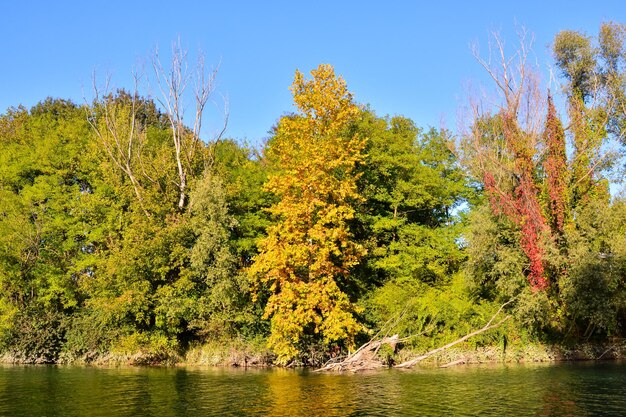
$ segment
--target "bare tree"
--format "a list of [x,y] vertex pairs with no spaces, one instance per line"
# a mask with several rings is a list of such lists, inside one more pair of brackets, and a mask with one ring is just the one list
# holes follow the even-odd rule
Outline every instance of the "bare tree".
[[89,113],[87,119],[111,161],[124,173],[129,180],[142,210],[146,216],[151,217],[145,206],[141,185],[135,172],[135,166],[140,157],[139,150],[145,140],[146,131],[144,126],[139,122],[137,117],[143,104],[139,97],[139,85],[142,77],[138,72],[133,71],[133,90],[130,94],[119,90],[115,96],[110,90],[110,76],[107,76],[103,91],[98,87],[95,72],[92,81],[94,96],[94,106],[87,106]]
[[[515,120],[533,141],[532,146],[536,145],[543,127],[543,116],[545,112],[544,100],[540,91],[538,75],[529,61],[535,37],[522,27],[517,31],[518,39],[518,44],[515,51],[511,54],[507,54],[506,45],[498,32],[491,33],[487,58],[482,57],[476,44],[472,45],[472,53],[476,60],[485,70],[495,84],[503,100],[502,103],[493,102],[493,107],[502,113]],[[475,118],[483,116],[486,108],[475,101],[472,104]],[[488,107],[486,112],[490,112]]]
[[547,229],[546,219],[541,208],[540,195],[540,185],[536,179],[538,157],[544,150],[542,135],[544,123],[544,102],[536,74],[529,63],[533,37],[522,28],[518,32],[519,44],[512,55],[508,55],[504,42],[497,32],[491,35],[488,59],[483,58],[474,46],[473,52],[476,59],[486,71],[496,86],[501,99],[485,107],[483,99],[471,104],[474,111],[471,128],[463,139],[463,148],[466,152],[465,161],[476,178],[483,183],[493,214],[503,214],[520,229],[520,247],[528,258],[528,280],[534,289],[545,289],[549,285],[544,267],[545,247],[542,237]]
[[[182,48],[180,39],[172,44],[172,57],[170,65],[165,68],[156,49],[152,57],[152,62],[157,84],[161,94],[157,101],[161,106],[170,126],[177,174],[175,180],[171,179],[179,190],[178,209],[184,210],[187,200],[189,175],[198,159],[201,152],[205,170],[214,163],[214,144],[220,140],[226,129],[228,120],[228,102],[223,96],[223,124],[218,132],[208,144],[204,144],[201,139],[201,134],[205,109],[215,92],[215,81],[220,65],[206,71],[204,56],[200,54],[196,67],[190,71],[187,51]],[[151,216],[145,205],[140,177],[153,183],[160,184],[155,178],[159,176],[159,169],[144,162],[143,153],[147,140],[145,123],[138,121],[146,102],[140,95],[140,89],[143,79],[142,75],[134,71],[132,75],[134,83],[132,93],[118,91],[116,96],[110,90],[110,77],[106,78],[104,89],[99,88],[94,74],[93,80],[94,106],[86,106],[89,110],[88,120],[110,159],[129,179],[137,199],[146,216]],[[195,107],[194,121],[185,125],[186,100],[189,96],[194,103]],[[188,86],[193,94],[187,94]]]
[[[181,211],[185,208],[187,198],[188,176],[191,170],[195,155],[201,147],[201,132],[204,112],[207,104],[215,89],[215,80],[219,69],[219,65],[207,72],[205,66],[204,55],[200,55],[195,73],[189,70],[187,50],[182,49],[180,39],[173,43],[171,64],[168,69],[163,66],[157,48],[152,59],[152,63],[161,96],[158,101],[166,113],[171,129],[178,175],[178,180],[176,184],[179,190],[179,197],[178,206]],[[185,103],[185,91],[192,84],[195,103],[195,115],[192,129],[187,128],[184,123]],[[228,111],[225,103],[223,128],[213,141],[219,140],[226,129],[228,118]],[[208,163],[212,163],[212,156],[210,152]]]

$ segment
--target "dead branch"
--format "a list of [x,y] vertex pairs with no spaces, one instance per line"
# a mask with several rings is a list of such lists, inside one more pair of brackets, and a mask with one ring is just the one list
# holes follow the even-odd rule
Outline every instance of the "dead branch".
[[[385,368],[389,365],[384,363],[377,356],[379,349],[384,345],[389,345],[394,352],[398,344],[406,341],[412,338],[423,335],[424,333],[401,338],[396,334],[387,338],[388,331],[394,328],[405,313],[408,307],[408,305],[395,320],[393,325],[388,330],[384,337],[380,340],[378,337],[392,321],[394,317],[390,318],[380,330],[366,343],[361,346],[354,352],[344,357],[332,359],[321,368],[318,369],[314,372],[323,372],[328,371],[343,372],[347,371],[356,372],[364,370],[368,370]],[[501,305],[497,311],[483,327],[439,348],[430,351],[418,357],[395,366],[395,368],[409,368],[421,361],[440,352],[465,341],[477,335],[499,326],[511,317],[508,315],[501,320],[494,324],[493,323],[507,305],[515,300],[512,299]],[[452,362],[449,366],[456,364]]]
[[458,339],[441,347],[430,351],[413,359],[394,366],[396,368],[409,368],[421,361],[450,348],[471,338],[499,326],[512,316],[508,315],[501,320],[494,324],[492,324],[495,319],[506,305],[510,304],[514,300],[510,300],[503,304],[487,323],[485,326]]
[[622,342],[611,346],[600,355],[596,358],[596,360],[600,360],[608,353],[615,350],[619,349],[623,347],[626,347],[626,342],[625,344],[623,339]]
[[[139,87],[141,75],[136,72],[132,73],[134,83],[133,90],[129,95],[130,103],[127,115],[121,107],[129,104],[122,103],[123,97],[115,97],[110,90],[110,77],[106,77],[104,92],[98,88],[96,77],[94,72],[92,82],[95,104],[91,107],[87,104],[86,108],[90,109],[87,120],[110,159],[128,178],[131,184],[138,202],[146,218],[151,216],[144,204],[143,194],[141,185],[135,173],[136,160],[141,159],[139,154],[145,138],[145,128],[139,125],[137,118],[142,103],[139,98]],[[100,117],[95,113],[100,106],[102,113]]]
[[430,351],[422,355],[411,360],[407,361],[395,366],[395,368],[409,368],[421,361],[450,348],[471,338],[472,337],[485,332],[489,330],[498,327],[512,316],[507,316],[495,324],[488,326],[486,326],[478,330],[468,334],[457,340],[439,348]]
[[344,359],[337,362],[328,363],[323,367],[314,372],[331,371],[354,371],[352,372],[382,368],[387,366],[375,358],[378,351],[382,345],[388,345],[394,350],[400,339],[397,334],[392,336],[377,340],[373,339],[363,345],[356,351],[348,356]]
[[[397,334],[388,337],[389,333],[397,326],[408,310],[411,305],[410,301],[397,316],[390,317],[372,338],[366,343],[353,352],[344,357],[337,358],[333,358],[327,362],[324,366],[316,371],[354,371],[379,368],[385,366],[381,362],[376,359],[380,347],[386,344],[390,346],[394,351],[397,344],[408,339],[400,339]],[[384,336],[379,340],[379,335],[384,332]]]
[[459,359],[445,364],[438,367],[442,368],[446,368],[466,363],[466,360],[464,359]]
[[[178,179],[175,183],[179,190],[179,198],[178,207],[182,211],[187,203],[187,190],[188,176],[192,170],[194,156],[201,147],[201,142],[200,138],[204,111],[209,98],[213,95],[215,88],[215,82],[219,68],[219,64],[210,71],[206,71],[204,55],[200,53],[194,74],[190,72],[187,63],[187,51],[182,48],[180,39],[172,45],[172,58],[168,70],[163,65],[157,49],[153,55],[152,63],[157,85],[161,93],[161,97],[156,99],[164,109],[170,125],[171,130],[177,169]],[[195,111],[193,124],[191,129],[186,128],[184,124],[185,102],[185,92],[189,83],[193,83],[193,96],[195,103]],[[226,130],[228,119],[227,105],[225,103],[224,125],[219,135],[218,140]],[[208,153],[213,153],[211,148]]]

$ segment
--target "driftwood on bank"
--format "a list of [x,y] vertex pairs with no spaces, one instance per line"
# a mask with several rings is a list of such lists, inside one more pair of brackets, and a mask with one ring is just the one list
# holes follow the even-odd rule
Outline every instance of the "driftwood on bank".
[[[338,358],[330,360],[325,366],[315,371],[354,371],[352,372],[388,367],[388,365],[382,362],[377,356],[379,349],[384,345],[389,345],[392,350],[395,351],[397,344],[413,337],[413,336],[401,339],[397,334],[390,337],[385,336],[379,340],[376,336],[358,349],[344,358]],[[514,300],[510,300],[502,305],[487,323],[483,327],[468,334],[454,341],[425,353],[417,357],[393,366],[396,368],[411,368],[419,362],[489,330],[499,327],[503,323],[511,317],[508,315],[494,324],[494,322],[505,306]],[[447,365],[451,366],[461,361],[456,361]]]
[[356,351],[343,358],[332,359],[323,367],[315,371],[352,371],[376,369],[386,367],[386,365],[376,358],[378,351],[383,345],[387,344],[394,350],[400,339],[397,334],[390,337],[385,337],[381,339],[377,340],[372,339],[367,343],[363,345]]
[[466,360],[464,359],[459,359],[445,364],[438,367],[442,368],[446,368],[466,363]]
[[467,340],[472,337],[499,326],[505,321],[511,317],[507,315],[505,318],[494,324],[490,324],[492,321],[482,328],[466,335],[461,338],[454,341],[439,348],[430,351],[422,355],[394,366],[397,368],[409,368],[421,361],[440,352],[450,348],[454,346]]

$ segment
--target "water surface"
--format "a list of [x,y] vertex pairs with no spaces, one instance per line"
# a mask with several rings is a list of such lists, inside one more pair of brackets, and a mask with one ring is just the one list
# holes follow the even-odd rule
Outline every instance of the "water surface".
[[626,416],[626,364],[612,362],[538,365],[463,366],[443,369],[394,370],[356,374],[318,374],[306,370],[205,368],[106,368],[59,366],[0,366],[0,416],[187,416],[220,415],[316,416],[372,415],[415,416]]

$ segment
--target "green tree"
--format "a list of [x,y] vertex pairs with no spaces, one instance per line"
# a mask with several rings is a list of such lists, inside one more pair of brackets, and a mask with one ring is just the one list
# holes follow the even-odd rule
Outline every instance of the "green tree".
[[[1,118],[0,183],[0,298],[3,338],[6,345],[31,361],[54,360],[58,357],[64,332],[64,315],[69,315],[79,308],[85,296],[78,282],[92,272],[85,266],[93,251],[93,242],[98,232],[92,227],[90,205],[95,197],[92,186],[96,180],[94,159],[83,151],[89,148],[88,129],[82,109],[67,101],[48,99],[27,111],[23,109],[11,110]],[[44,317],[57,323],[57,331],[48,332]]]
[[362,174],[359,179],[359,187],[364,198],[359,207],[359,216],[362,238],[370,250],[367,259],[369,270],[364,274],[379,276],[379,282],[390,278],[411,277],[418,282],[441,283],[457,270],[463,257],[455,241],[459,231],[452,213],[469,194],[464,175],[453,154],[445,132],[438,132],[432,129],[424,133],[410,120],[403,117],[387,119],[377,118],[368,111],[356,128],[362,136],[367,137],[365,162],[361,167]]
[[626,51],[624,43],[626,32],[625,25],[614,23],[602,23],[598,39],[570,30],[561,31],[555,37],[553,47],[554,59],[566,82],[564,90],[566,96],[571,138],[574,151],[571,167],[570,190],[572,207],[585,203],[592,198],[602,198],[608,195],[607,185],[601,172],[610,167],[614,156],[604,150],[604,146],[609,139],[624,142],[626,130],[626,96],[624,92],[626,87]]

